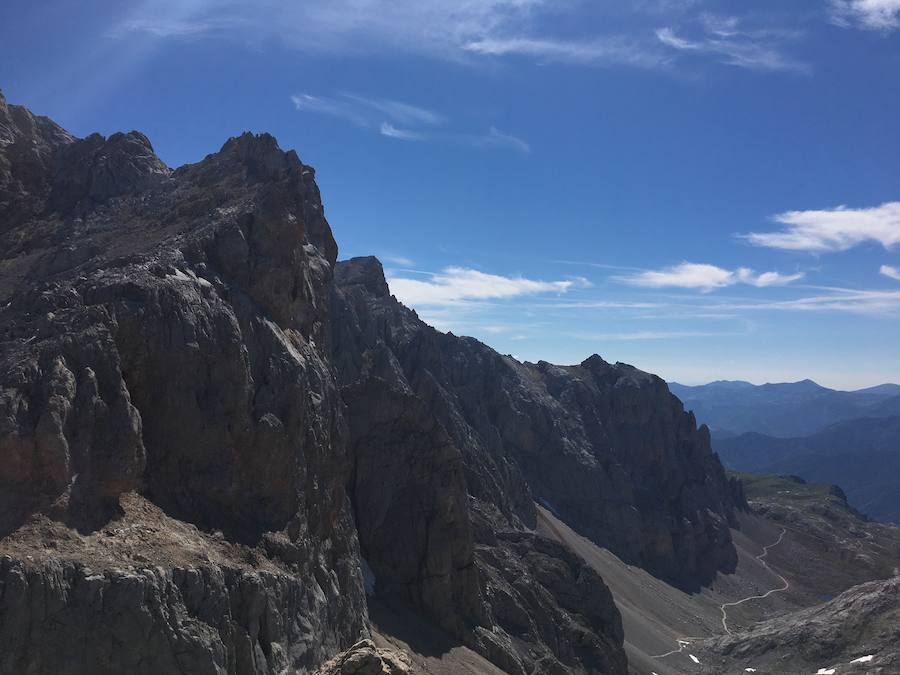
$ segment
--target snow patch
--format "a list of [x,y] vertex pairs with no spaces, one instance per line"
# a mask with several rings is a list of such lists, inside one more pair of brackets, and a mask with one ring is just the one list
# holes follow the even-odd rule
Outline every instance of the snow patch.
[[867,656],[860,657],[851,661],[850,663],[865,663],[870,662],[874,659],[874,655],[865,655]]
[[360,557],[363,577],[364,589],[367,596],[374,596],[375,592],[376,578],[374,573],[366,559]]
[[699,664],[700,664],[700,660],[695,656],[693,654],[689,654],[688,656],[694,663]]
[[835,675],[837,669],[833,668],[827,669],[825,668],[821,668],[817,671],[816,675]]

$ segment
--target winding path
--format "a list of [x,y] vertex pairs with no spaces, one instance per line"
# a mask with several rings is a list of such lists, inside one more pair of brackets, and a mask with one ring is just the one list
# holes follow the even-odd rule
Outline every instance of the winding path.
[[770,572],[780,578],[783,586],[768,591],[762,595],[750,596],[734,602],[725,603],[720,606],[722,617],[722,624],[724,629],[727,634],[731,635],[732,633],[727,624],[727,608],[737,606],[751,600],[760,599],[764,599],[775,593],[786,591],[790,586],[789,582],[781,575],[771,569],[764,559],[768,555],[769,549],[781,543],[786,533],[786,529],[782,527],[781,532],[778,538],[775,542],[764,547],[762,553],[755,558]]
[[[761,554],[755,557],[765,569],[780,578],[783,586],[768,591],[764,594],[751,596],[732,602],[724,603],[719,607],[722,614],[722,625],[727,635],[733,634],[727,623],[727,608],[740,605],[748,601],[756,599],[764,599],[775,593],[785,591],[791,586],[785,577],[772,570],[764,560],[767,556],[770,549],[781,543],[786,533],[786,529],[782,527],[781,532],[777,540],[771,544],[764,546]],[[685,648],[694,640],[707,639],[702,637],[680,637],[676,639],[678,648],[659,655],[652,655],[651,658],[659,659],[684,652]]]

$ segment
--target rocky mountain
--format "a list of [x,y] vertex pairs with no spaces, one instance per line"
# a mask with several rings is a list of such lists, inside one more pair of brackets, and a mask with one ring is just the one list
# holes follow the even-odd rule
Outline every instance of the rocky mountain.
[[874,519],[900,522],[900,416],[879,418],[862,418],[841,422],[811,436],[796,438],[777,438],[755,433],[747,433],[733,438],[715,439],[714,446],[725,464],[737,471],[760,474],[779,474],[796,475],[813,482],[841,484],[851,505]]
[[[741,573],[751,546],[772,536],[772,525],[749,520],[742,480],[728,476],[710,446],[710,436],[659,378],[626,365],[594,356],[575,366],[517,362],[470,338],[435,331],[392,297],[377,259],[359,258],[340,263],[312,169],[268,135],[242,134],[195,164],[170,170],[139,131],[80,139],[0,96],[0,675],[111,673],[272,673],[549,675],[642,672],[629,656],[657,661],[650,650],[670,638],[657,620],[650,647],[626,646],[621,607],[635,626],[634,597],[651,598],[636,613],[666,620],[667,607],[692,608],[744,592],[760,577]],[[885,573],[880,531],[865,528],[855,584]],[[821,587],[843,592],[849,579],[826,581],[839,564],[822,549]]]
[[266,135],[242,134],[196,164],[171,170],[156,157],[147,138],[136,132],[76,139],[49,120],[2,101],[0,105],[0,606],[0,673],[153,672],[309,672],[371,633],[366,590],[395,609],[413,612],[509,673],[625,672],[621,619],[603,579],[565,546],[536,533],[535,497],[543,500],[591,537],[677,584],[695,586],[735,562],[728,528],[741,495],[710,450],[709,439],[657,377],[594,357],[577,367],[517,363],[470,339],[437,333],[392,299],[374,259],[339,264],[312,170]]
[[339,380],[354,392],[364,385],[411,394],[423,402],[462,452],[469,494],[479,502],[479,511],[512,527],[535,525],[534,499],[546,505],[581,532],[630,561],[676,583],[695,587],[735,562],[727,525],[740,498],[711,452],[708,434],[668,391],[663,380],[624,364],[610,365],[596,355],[578,366],[560,367],[548,363],[526,364],[498,354],[474,339],[439,333],[390,296],[379,261],[360,257],[337,265],[334,338]]
[[892,383],[855,391],[839,391],[825,388],[810,380],[801,382],[757,385],[740,381],[719,381],[699,386],[687,386],[670,382],[670,390],[683,401],[686,408],[693,411],[699,422],[709,425],[715,438],[722,438],[752,432],[778,437],[794,437],[810,435],[838,422],[866,416],[877,417],[896,415],[900,409],[900,386]]
[[48,120],[0,100],[0,506],[3,561],[0,565],[0,673],[65,673],[84,672],[307,672],[367,632],[366,611],[354,518],[346,491],[350,460],[342,403],[328,361],[328,297],[337,249],[323,213],[313,171],[269,136],[242,135],[199,163],[171,171],[155,156],[148,140],[138,132],[75,139]]

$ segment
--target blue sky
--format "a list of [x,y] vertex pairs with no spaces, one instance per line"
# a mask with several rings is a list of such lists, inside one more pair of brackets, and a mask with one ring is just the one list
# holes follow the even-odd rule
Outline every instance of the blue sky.
[[374,253],[383,259],[393,292],[439,328],[473,336],[522,359],[574,363],[595,352],[688,383],[737,378],[758,382],[812,378],[826,385],[851,389],[900,378],[900,0],[806,0],[793,2],[520,0],[309,0],[305,2],[24,2],[6,0],[0,8],[0,84],[9,100],[53,117],[77,135],[136,128],[148,134],[160,156],[172,167],[199,159],[242,130],[269,131],[316,169],[328,216],[344,257]]

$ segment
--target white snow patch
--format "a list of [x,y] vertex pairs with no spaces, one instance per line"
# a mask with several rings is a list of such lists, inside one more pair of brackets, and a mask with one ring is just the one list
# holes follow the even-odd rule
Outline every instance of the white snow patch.
[[833,668],[827,669],[825,668],[821,668],[817,671],[816,675],[835,675],[837,669]]
[[758,671],[754,668],[748,668],[750,667],[746,668],[745,667],[745,672],[756,672]]
[[701,662],[700,661],[697,657],[692,654],[689,654],[688,656],[694,663],[698,664]]
[[870,662],[874,659],[874,655],[865,655],[867,656],[860,657],[851,661],[850,663],[865,663]]
[[366,595],[373,596],[375,593],[376,578],[374,573],[366,559],[360,557],[361,561],[364,587]]

